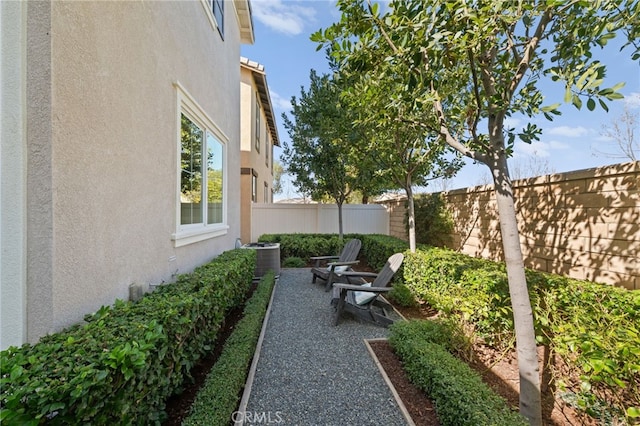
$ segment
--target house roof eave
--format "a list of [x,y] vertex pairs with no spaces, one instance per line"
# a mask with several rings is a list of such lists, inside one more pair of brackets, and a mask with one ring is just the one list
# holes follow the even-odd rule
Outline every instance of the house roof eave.
[[276,146],[281,146],[280,143],[275,118],[274,110],[272,104],[267,82],[264,66],[254,61],[251,61],[247,58],[241,56],[241,66],[251,71],[253,76],[261,103],[265,112],[266,118],[273,144]]
[[255,37],[252,16],[252,12],[251,5],[249,0],[234,0],[234,4],[237,18],[239,23],[241,42],[244,44],[253,44],[255,41]]

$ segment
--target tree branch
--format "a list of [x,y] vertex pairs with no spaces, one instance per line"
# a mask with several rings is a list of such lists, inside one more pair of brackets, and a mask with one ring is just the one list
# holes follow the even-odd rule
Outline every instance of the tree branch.
[[396,55],[399,54],[399,51],[381,24],[379,19],[373,14],[371,2],[370,0],[367,1],[369,11],[375,24],[378,28],[385,39],[390,48],[391,48]]
[[530,61],[541,40],[547,25],[550,23],[554,16],[552,9],[549,7],[542,15],[539,22],[533,37],[527,43],[517,68],[516,73],[513,78],[506,94],[506,101],[510,102],[518,86],[522,80],[529,66]]
[[471,69],[473,82],[474,95],[476,103],[477,108],[474,117],[473,123],[470,130],[474,141],[478,141],[477,132],[477,128],[479,120],[479,112],[482,106],[480,97],[478,81],[474,58],[471,49],[468,49],[467,52]]
[[[444,139],[445,143],[463,155],[474,160],[487,164],[489,159],[486,155],[471,149],[461,143],[455,138],[451,134],[446,124],[446,118],[440,100],[436,97],[434,103],[434,107],[440,126],[438,133]],[[436,91],[433,88],[432,86],[432,91]]]

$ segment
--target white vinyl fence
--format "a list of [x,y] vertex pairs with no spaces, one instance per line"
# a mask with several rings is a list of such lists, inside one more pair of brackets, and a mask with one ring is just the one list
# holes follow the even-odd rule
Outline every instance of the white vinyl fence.
[[[338,209],[336,204],[271,204],[253,203],[251,215],[251,240],[256,241],[262,234],[287,233],[338,233]],[[351,233],[370,234],[380,234],[389,235],[389,214],[384,206],[375,204],[346,204],[342,206],[343,214],[343,230],[345,234]]]

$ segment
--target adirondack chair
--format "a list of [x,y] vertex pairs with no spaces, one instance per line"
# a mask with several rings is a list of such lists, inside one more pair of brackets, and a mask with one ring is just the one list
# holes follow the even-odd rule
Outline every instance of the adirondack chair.
[[[312,282],[315,283],[318,277],[322,279],[326,282],[324,290],[328,292],[336,278],[345,271],[350,270],[351,265],[358,264],[357,257],[361,247],[361,241],[358,239],[353,239],[347,242],[339,256],[322,256],[310,257],[314,264],[312,271],[313,277]],[[336,259],[336,261],[327,263],[325,262]]]
[[[342,272],[342,278],[348,279],[349,283],[334,283],[332,303],[335,310],[333,321],[333,326],[337,326],[344,311],[348,312],[361,319],[386,327],[394,322],[386,312],[392,308],[380,295],[391,290],[391,280],[401,265],[404,257],[402,253],[396,253],[389,258],[385,265],[379,273],[372,273],[352,271]],[[366,278],[374,280],[368,283]]]

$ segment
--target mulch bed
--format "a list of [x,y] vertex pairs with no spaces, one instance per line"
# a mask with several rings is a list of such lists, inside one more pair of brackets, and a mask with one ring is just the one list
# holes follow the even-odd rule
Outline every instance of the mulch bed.
[[425,393],[420,390],[410,382],[403,369],[401,362],[387,341],[370,341],[369,343],[377,358],[406,408],[415,424],[418,426],[435,426],[440,425],[432,402]]
[[[204,383],[211,369],[217,361],[223,349],[227,338],[230,336],[239,320],[243,317],[244,303],[243,305],[232,310],[227,315],[215,341],[212,345],[213,350],[200,360],[191,370],[192,380],[187,381],[182,392],[169,398],[167,401],[165,411],[168,417],[162,424],[164,426],[180,426],[185,418],[189,415],[191,407],[196,397],[198,392]],[[249,291],[245,301],[249,299],[256,287],[255,282]]]

